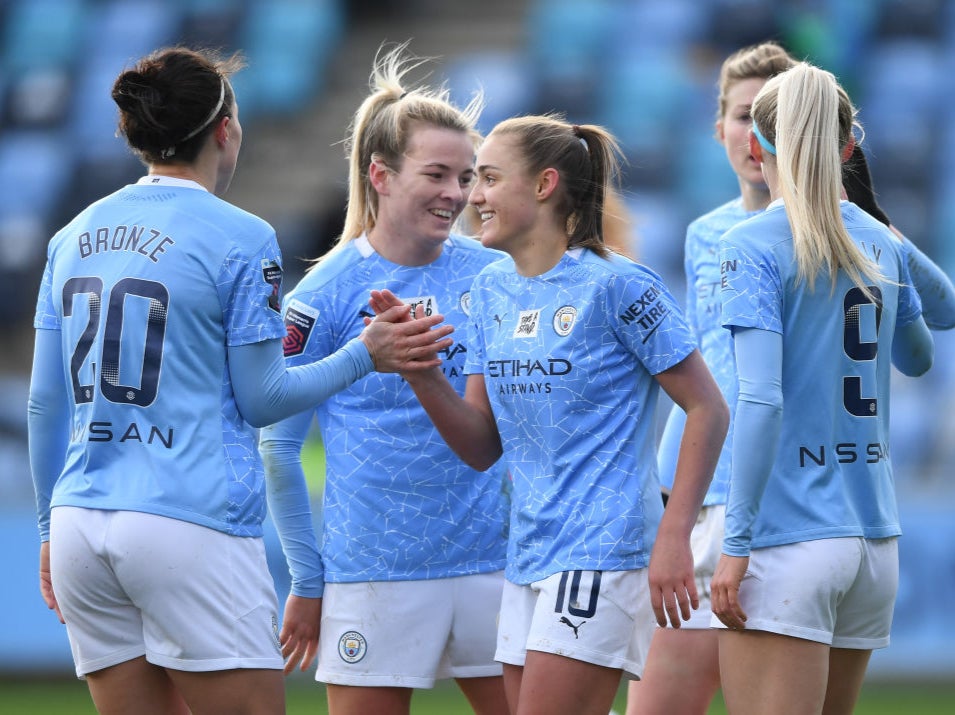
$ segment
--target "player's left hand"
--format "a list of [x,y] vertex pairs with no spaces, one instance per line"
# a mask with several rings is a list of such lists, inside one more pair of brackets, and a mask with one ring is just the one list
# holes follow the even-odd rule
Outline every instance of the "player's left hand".
[[60,623],[66,624],[61,612],[53,589],[50,566],[50,542],[46,541],[41,544],[40,551],[40,557],[39,576],[41,596],[49,609],[55,611]]
[[[381,290],[371,290],[369,304],[376,316],[377,316],[391,308],[404,305],[404,303],[388,289]],[[411,320],[415,317],[412,311],[405,320]],[[366,325],[373,319],[365,318]]]
[[722,623],[731,629],[738,630],[744,629],[747,617],[740,604],[738,597],[741,583],[747,570],[749,562],[749,557],[738,557],[722,554],[715,570],[711,585],[711,594],[712,610]]
[[283,657],[285,661],[284,674],[291,674],[300,663],[300,670],[304,672],[310,667],[316,657],[320,630],[322,602],[322,598],[311,598],[289,595],[286,601],[282,627],[279,637]]
[[679,628],[683,620],[689,620],[693,611],[699,607],[699,599],[694,576],[693,559],[687,539],[668,534],[661,527],[652,551],[648,573],[652,608],[659,626]]

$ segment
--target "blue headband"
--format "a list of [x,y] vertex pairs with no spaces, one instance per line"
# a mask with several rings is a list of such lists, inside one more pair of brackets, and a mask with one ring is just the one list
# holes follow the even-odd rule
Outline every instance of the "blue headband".
[[776,154],[776,149],[761,133],[755,121],[751,125],[752,132],[763,149],[775,157]]

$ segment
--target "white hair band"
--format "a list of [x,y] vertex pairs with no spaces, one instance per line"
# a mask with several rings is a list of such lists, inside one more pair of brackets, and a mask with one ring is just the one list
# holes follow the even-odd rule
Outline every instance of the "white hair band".
[[[220,75],[220,93],[218,101],[215,107],[200,126],[199,126],[177,142],[177,145],[185,142],[194,137],[209,126],[220,112],[223,106],[225,98],[225,84],[224,80]],[[176,145],[160,151],[161,157],[164,159],[175,155]]]

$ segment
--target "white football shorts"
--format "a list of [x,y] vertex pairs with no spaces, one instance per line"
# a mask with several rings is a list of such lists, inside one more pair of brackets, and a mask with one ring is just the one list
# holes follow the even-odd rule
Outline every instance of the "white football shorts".
[[278,605],[262,539],[237,537],[184,521],[141,512],[113,511],[60,506],[52,509],[50,550],[53,587],[66,624],[78,677],[141,656],[157,666],[184,671],[211,671],[244,668],[282,669],[284,664],[278,639]]
[[386,582],[325,583],[316,680],[330,684],[373,687],[431,688],[438,679],[500,676],[503,667],[494,661],[497,621],[501,600],[503,571],[437,579]]
[[656,621],[651,608],[647,568],[630,571],[571,571],[557,573],[529,585],[521,585],[505,582],[497,644],[496,659],[504,663],[524,666],[527,650],[551,653],[611,668],[622,669],[625,677],[633,679],[641,677]]
[[[739,592],[740,603],[747,616],[746,628],[765,631],[823,643],[839,648],[870,650],[888,646],[899,575],[897,538],[870,539],[847,537],[815,540],[752,550],[747,571]],[[714,614],[711,621],[713,627],[725,627]]]

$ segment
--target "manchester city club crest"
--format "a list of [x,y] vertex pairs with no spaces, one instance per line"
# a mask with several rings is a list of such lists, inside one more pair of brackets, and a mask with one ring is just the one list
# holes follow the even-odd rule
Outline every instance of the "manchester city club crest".
[[577,310],[572,306],[564,306],[556,310],[553,321],[553,326],[556,333],[563,337],[569,335],[576,320],[577,314]]
[[356,631],[347,631],[341,637],[339,641],[339,655],[346,663],[357,663],[363,658],[367,650],[367,644],[363,635]]

